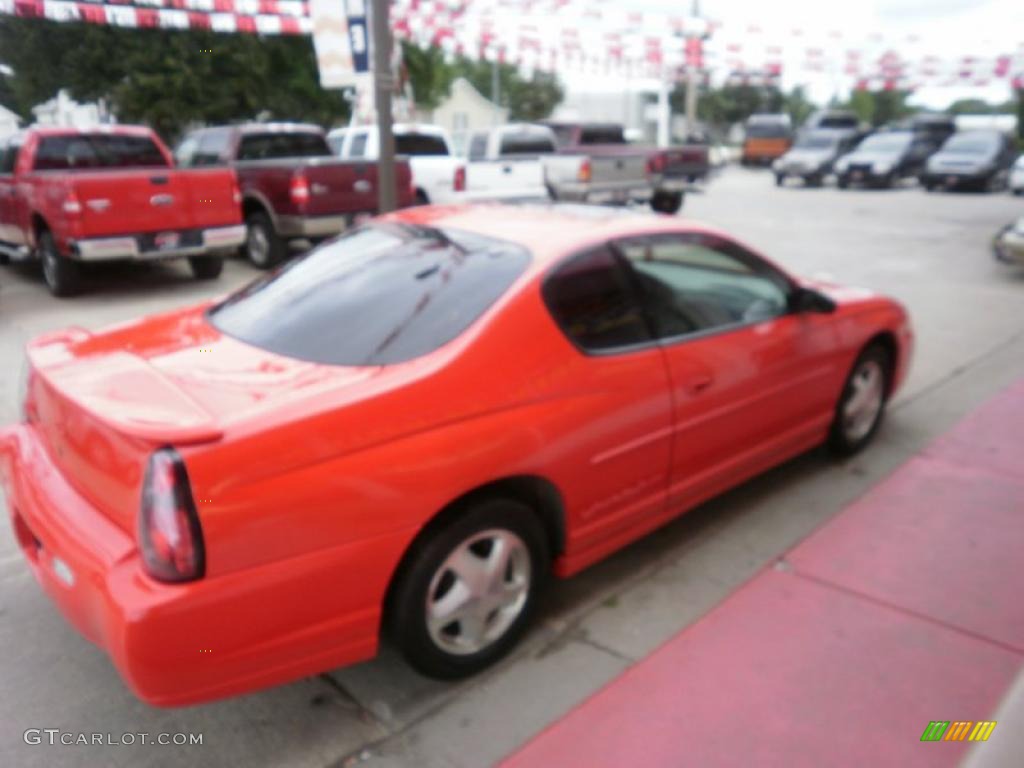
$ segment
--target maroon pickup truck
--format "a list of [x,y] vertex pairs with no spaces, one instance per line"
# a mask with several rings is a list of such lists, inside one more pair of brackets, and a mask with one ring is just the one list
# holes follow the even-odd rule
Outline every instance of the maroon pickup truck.
[[169,150],[148,127],[105,126],[86,130],[52,127],[28,129],[0,141],[0,261],[40,259],[45,280],[53,295],[66,296],[77,292],[85,265],[94,261],[188,258],[195,277],[213,279],[221,273],[223,254],[236,251],[244,236],[239,209],[240,194],[232,171],[212,168],[189,171],[175,170]]
[[[330,149],[323,131],[315,125],[292,123],[255,123],[200,129],[189,133],[174,152],[180,166],[189,167],[228,165],[236,171],[242,195],[242,215],[246,224],[245,253],[253,264],[261,268],[273,267],[287,256],[289,241],[300,239],[317,240],[338,234],[360,216],[377,212],[377,165],[372,162],[338,159]],[[407,159],[396,159],[396,182],[399,208],[415,202],[411,172]]]

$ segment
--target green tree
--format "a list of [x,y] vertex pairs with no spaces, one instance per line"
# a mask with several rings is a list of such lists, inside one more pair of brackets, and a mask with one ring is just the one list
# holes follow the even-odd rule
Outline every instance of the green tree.
[[[722,127],[745,121],[750,115],[760,112],[783,112],[785,100],[783,94],[778,88],[771,86],[737,85],[727,85],[720,88],[703,89],[698,95],[697,112],[699,120],[712,125]],[[678,84],[669,97],[672,110],[681,114],[685,109],[685,84]]]
[[421,48],[407,41],[402,41],[402,53],[406,71],[416,106],[421,109],[430,110],[436,108],[449,95],[451,84],[455,76],[453,66],[446,62],[442,49],[436,46]]
[[794,126],[799,126],[803,124],[817,108],[817,105],[808,98],[804,86],[797,86],[783,97],[783,109],[789,116]]
[[105,99],[121,121],[147,123],[172,142],[190,123],[244,120],[263,115],[281,119],[307,120],[326,126],[347,118],[348,106],[339,93],[320,89],[311,38],[294,36],[221,35],[201,30],[184,31],[122,28],[80,24],[60,24],[43,20],[0,17],[0,49],[14,72],[10,89],[15,110],[27,118],[32,105],[52,97],[62,87],[78,100]]

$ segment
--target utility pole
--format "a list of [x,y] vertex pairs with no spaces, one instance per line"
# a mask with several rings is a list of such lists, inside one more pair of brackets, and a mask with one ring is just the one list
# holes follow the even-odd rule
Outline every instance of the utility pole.
[[[698,85],[698,68],[694,61],[687,61],[686,91],[685,96],[686,128],[688,134],[694,133],[697,119]],[[710,37],[709,29],[701,15],[699,0],[693,0],[687,33],[685,35],[688,41],[698,41],[702,43]],[[687,53],[689,59],[689,49]]]
[[379,137],[378,182],[378,213],[392,212],[397,206],[397,195],[395,171],[395,147],[392,120],[392,95],[395,83],[391,68],[391,34],[389,22],[389,0],[372,0],[370,21],[372,28],[373,50],[373,77]]

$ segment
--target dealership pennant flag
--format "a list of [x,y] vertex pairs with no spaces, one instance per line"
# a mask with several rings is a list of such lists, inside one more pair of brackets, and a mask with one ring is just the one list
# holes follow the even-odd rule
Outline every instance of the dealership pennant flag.
[[363,85],[369,77],[369,45],[366,0],[310,0],[309,7],[312,34],[320,76],[320,83],[323,88],[340,88]]

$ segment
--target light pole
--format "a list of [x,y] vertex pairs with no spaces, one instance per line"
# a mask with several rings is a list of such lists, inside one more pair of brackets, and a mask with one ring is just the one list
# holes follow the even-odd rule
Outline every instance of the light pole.
[[391,69],[391,35],[389,23],[389,0],[372,0],[371,17],[373,48],[373,77],[379,137],[378,182],[378,213],[394,211],[397,206],[397,195],[395,175],[395,149],[392,120],[392,94],[394,90],[394,79]]

